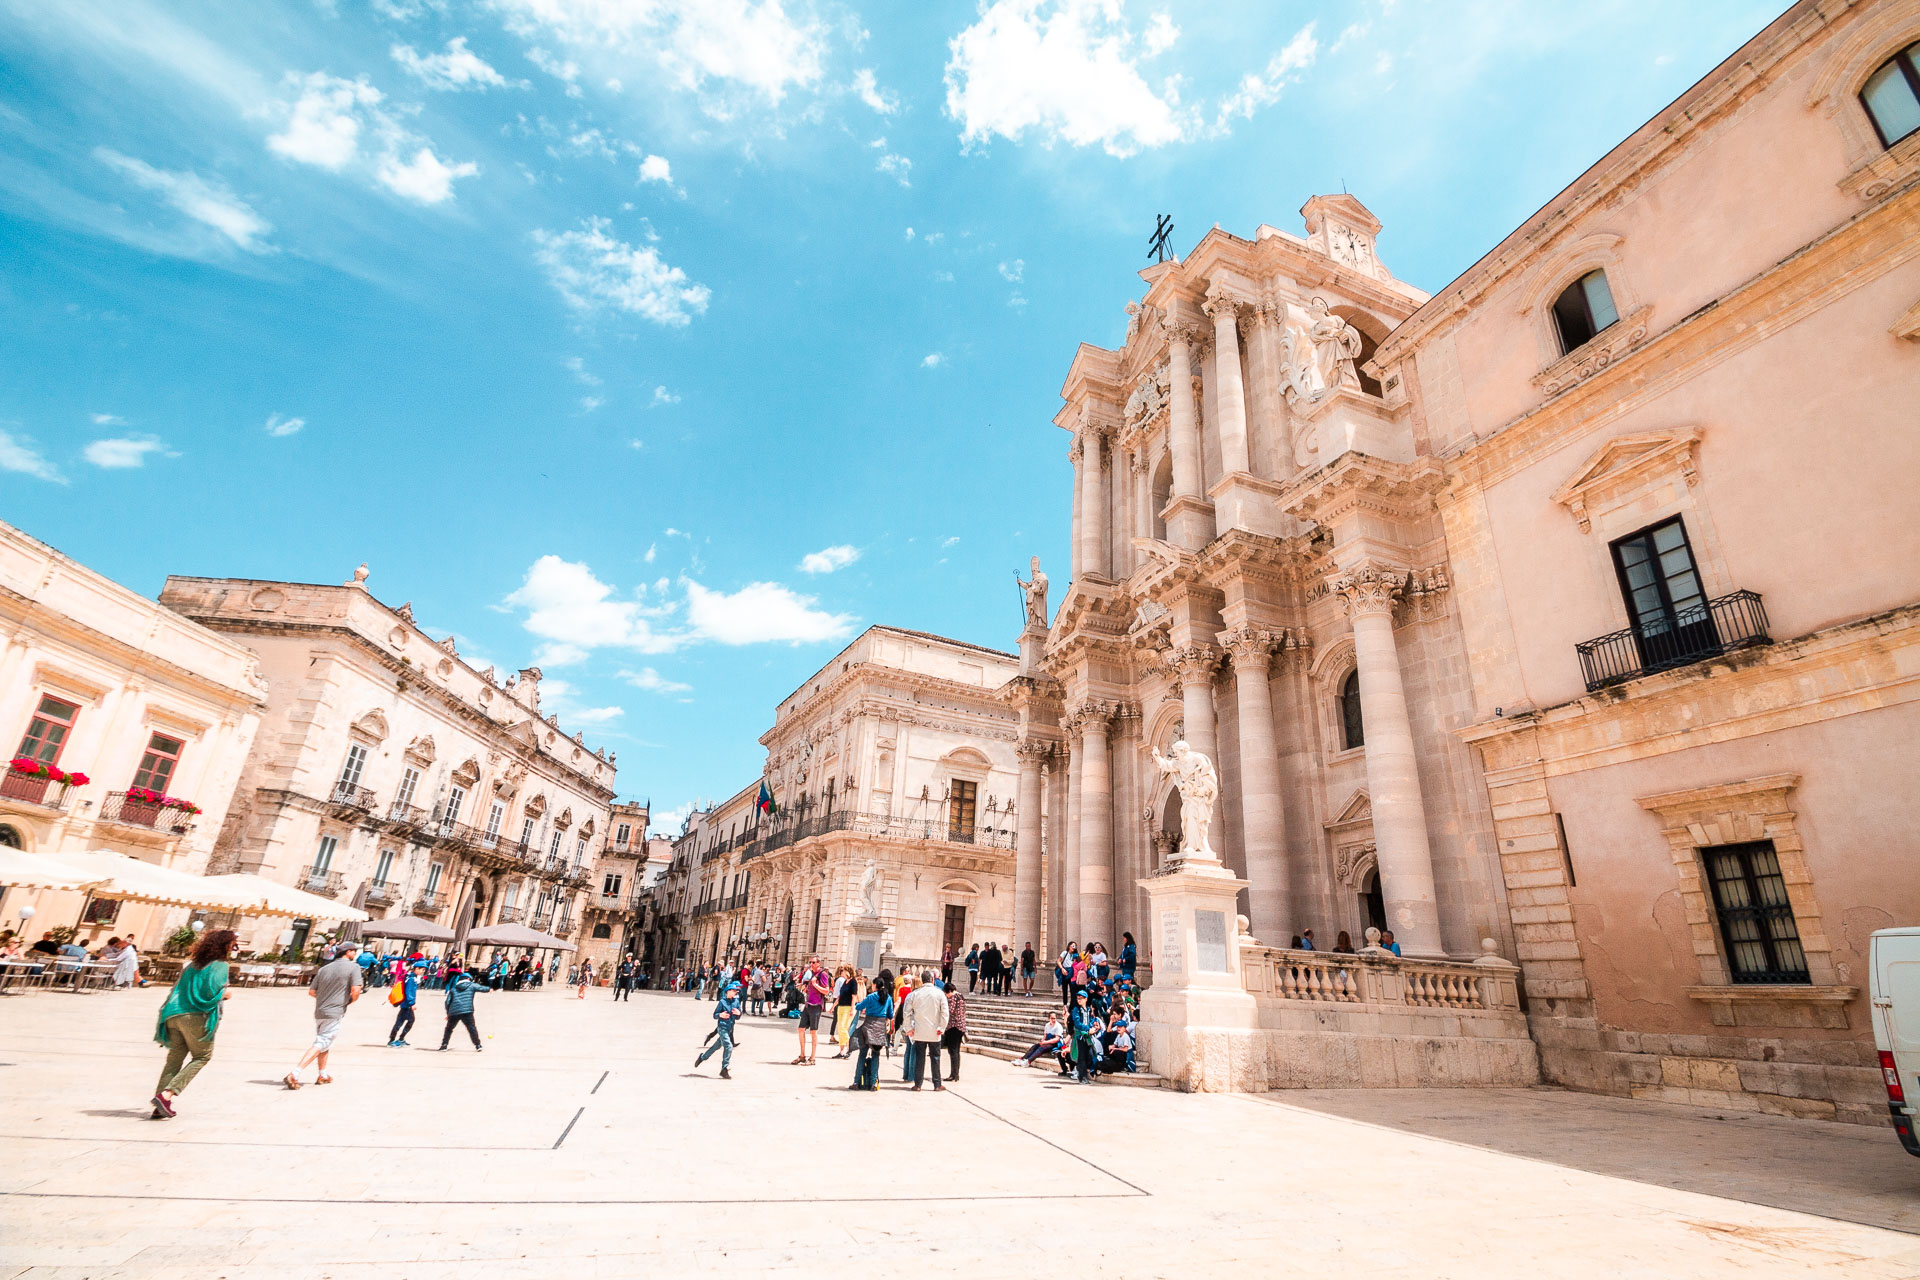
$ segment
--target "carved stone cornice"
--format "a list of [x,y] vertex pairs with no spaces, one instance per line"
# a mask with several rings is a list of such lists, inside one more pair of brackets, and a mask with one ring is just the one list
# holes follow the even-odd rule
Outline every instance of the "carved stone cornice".
[[1369,561],[1328,579],[1329,590],[1342,597],[1351,616],[1355,618],[1379,614],[1391,615],[1396,601],[1407,582],[1407,573]]
[[1282,509],[1301,519],[1325,526],[1356,511],[1401,520],[1426,516],[1435,509],[1435,496],[1445,487],[1445,469],[1433,457],[1420,457],[1411,462],[1397,462],[1349,451],[1291,485],[1281,501]]
[[1647,338],[1652,307],[1646,304],[1602,331],[1586,343],[1551,363],[1531,378],[1532,384],[1548,396],[1556,395],[1613,363],[1617,359],[1638,347]]
[[1235,528],[1224,532],[1199,552],[1195,562],[1196,575],[1211,588],[1222,591],[1230,581],[1251,581],[1278,590],[1296,587],[1302,582],[1302,568],[1309,554],[1305,537],[1285,539]]

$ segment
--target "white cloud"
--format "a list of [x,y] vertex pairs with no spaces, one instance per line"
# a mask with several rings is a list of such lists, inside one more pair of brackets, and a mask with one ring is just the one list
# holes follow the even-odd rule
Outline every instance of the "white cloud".
[[1180,35],[1180,31],[1167,12],[1163,11],[1153,15],[1143,36],[1146,56],[1154,57],[1171,48],[1177,41]]
[[677,646],[675,638],[655,633],[638,600],[612,600],[613,588],[598,580],[585,563],[568,562],[552,554],[541,557],[530,567],[520,588],[505,598],[506,605],[527,610],[524,628],[538,637],[566,646],[568,655],[602,647],[628,648],[649,653],[667,652]]
[[148,454],[164,451],[165,446],[156,437],[145,435],[101,439],[89,443],[81,453],[87,462],[105,469],[131,469],[143,467]]
[[933,273],[932,278],[935,282],[950,283],[954,281],[954,274],[950,271],[942,270],[938,270]]
[[1215,124],[1216,131],[1225,131],[1235,118],[1250,119],[1260,109],[1278,100],[1284,88],[1315,62],[1320,48],[1314,34],[1315,23],[1309,22],[1268,63],[1263,72],[1246,74],[1232,93],[1221,102]]
[[261,240],[271,229],[271,225],[217,179],[204,179],[192,171],[161,170],[102,146],[94,151],[94,156],[144,189],[154,192],[176,209],[219,233],[235,246],[250,253],[270,253],[272,248]]
[[1016,290],[1009,296],[1007,304],[1010,307],[1016,309],[1024,309],[1027,305],[1027,300],[1022,293]]
[[935,247],[943,242],[945,238],[945,232],[926,233],[922,238],[923,242],[930,247]]
[[739,85],[775,104],[791,89],[813,85],[821,78],[827,31],[819,24],[790,17],[782,0],[493,0],[494,7],[506,13],[509,28],[526,40],[545,36],[587,57],[649,60],[678,88],[698,92],[713,82],[723,88]]
[[452,184],[457,179],[478,174],[478,166],[472,162],[463,162],[449,166],[438,158],[429,147],[420,146],[410,160],[403,162],[393,153],[383,159],[377,171],[380,182],[397,194],[422,204],[438,204],[453,196]]
[[590,395],[579,398],[579,403],[582,410],[588,413],[595,411],[605,403],[605,397]]
[[950,548],[956,545],[961,541],[960,536],[949,536],[943,539],[940,544],[942,548]]
[[564,366],[582,383],[589,386],[597,386],[601,385],[602,380],[587,369],[583,357],[575,356],[566,358],[563,362]]
[[568,97],[581,98],[583,93],[577,82],[580,74],[578,64],[557,58],[541,47],[536,46],[526,49],[527,59],[540,70],[564,83]]
[[267,419],[264,429],[270,437],[285,437],[298,433],[305,425],[305,420],[300,417],[283,417],[275,412]]
[[892,153],[884,153],[876,163],[876,169],[891,176],[903,187],[911,187],[910,174],[913,162],[907,157]]
[[[534,653],[534,665],[547,669],[558,668],[579,664],[591,656],[590,651],[574,644],[558,642],[541,645]],[[553,694],[552,684],[543,686],[543,691],[549,695]]]
[[801,571],[811,574],[831,573],[856,562],[862,556],[859,549],[846,543],[827,547],[803,557],[798,566]]
[[284,129],[266,140],[270,150],[298,162],[338,171],[357,158],[364,114],[381,102],[384,96],[365,80],[346,81],[317,71],[304,77],[288,77],[303,87]]
[[30,438],[4,429],[0,429],[0,471],[22,474],[46,481],[63,484],[67,483],[65,477],[44,457],[38,452]]
[[664,834],[676,837],[682,833],[687,819],[695,809],[695,802],[689,802],[670,808],[652,810],[649,819],[649,833]]
[[477,174],[478,166],[470,162],[447,164],[434,151],[427,140],[403,127],[395,115],[380,106],[385,97],[363,78],[348,81],[319,71],[304,76],[289,74],[289,83],[299,86],[300,95],[290,108],[285,128],[267,139],[269,149],[291,160],[338,172],[365,161],[371,165],[370,177],[395,194],[421,204],[439,204],[452,197],[454,181]]
[[998,273],[1007,281],[1017,283],[1022,280],[1024,272],[1024,259],[1015,259],[1010,263],[1003,261],[998,264]]
[[815,608],[815,598],[801,595],[773,582],[752,583],[733,593],[715,592],[690,579],[685,581],[688,620],[696,636],[730,646],[769,642],[812,643],[843,638],[850,633],[854,619],[851,615],[833,614]]
[[[950,41],[945,74],[947,115],[960,123],[963,146],[985,142],[997,135],[1016,142],[1032,131],[1048,144],[1061,139],[1075,146],[1100,145],[1109,155],[1122,156],[1180,140],[1191,129],[1172,81],[1156,92],[1139,72],[1133,36],[1114,0],[995,0],[981,11],[978,20]],[[1149,30],[1148,46],[1165,35],[1156,27]]]
[[907,242],[915,239],[915,231],[913,227],[909,226],[905,228],[904,238]]
[[663,385],[657,385],[654,389],[649,405],[650,408],[666,406],[680,403],[682,398],[679,394],[673,393]]
[[868,68],[856,69],[853,81],[853,89],[863,103],[878,114],[891,115],[899,109],[898,97],[890,91],[878,87],[874,71]]
[[631,438],[629,441],[629,447],[634,450],[640,450],[644,449],[644,442],[638,438]]
[[468,88],[504,87],[508,82],[498,71],[468,49],[465,36],[449,39],[444,53],[420,55],[409,45],[394,44],[389,55],[407,72],[432,89],[456,91]]
[[947,362],[943,352],[933,352],[925,356],[921,362],[921,368],[939,368]]
[[126,420],[118,415],[107,413],[95,413],[91,415],[91,420],[94,424],[104,426],[114,426],[125,425]]
[[550,281],[569,305],[582,312],[610,309],[638,315],[660,325],[683,326],[705,310],[711,291],[703,285],[689,284],[683,270],[667,265],[652,246],[634,247],[613,237],[609,220],[595,217],[585,220],[578,230],[559,233],[537,230],[532,234],[538,246],[535,257],[546,268]]
[[604,724],[625,714],[624,708],[616,706],[605,706],[601,707],[574,708],[568,711],[565,718],[571,722],[591,725]]
[[639,167],[639,179],[644,182],[660,182],[672,185],[670,162],[665,158],[658,155],[649,155],[644,158]]
[[652,564],[656,560],[658,548],[656,543],[651,543],[643,556],[644,563]]
[[662,693],[677,693],[691,691],[692,686],[663,677],[653,667],[644,667],[637,671],[622,672],[621,677],[634,687],[644,690]]

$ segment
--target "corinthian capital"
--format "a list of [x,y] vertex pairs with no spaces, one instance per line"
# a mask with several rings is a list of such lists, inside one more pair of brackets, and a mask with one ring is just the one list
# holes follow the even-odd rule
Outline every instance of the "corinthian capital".
[[1068,720],[1072,722],[1076,733],[1106,735],[1116,711],[1114,704],[1091,699],[1068,708]]
[[1160,328],[1167,341],[1171,344],[1184,344],[1190,347],[1203,337],[1203,332],[1199,327],[1187,321],[1168,316],[1160,320]]
[[1231,654],[1235,671],[1258,674],[1268,670],[1275,641],[1279,638],[1272,632],[1246,625],[1219,634],[1220,644]]
[[1201,306],[1202,312],[1217,320],[1222,316],[1236,316],[1241,309],[1250,305],[1250,300],[1241,297],[1216,281],[1210,287]]
[[1385,566],[1365,563],[1346,573],[1334,575],[1327,580],[1329,589],[1343,597],[1352,617],[1391,612],[1395,601],[1406,584],[1406,573]]
[[1183,681],[1210,682],[1221,660],[1221,651],[1213,646],[1204,644],[1194,644],[1171,650],[1168,655],[1169,662],[1178,672]]
[[1016,745],[1016,753],[1023,765],[1039,768],[1053,752],[1052,744],[1043,740],[1023,737]]
[[1069,447],[1068,454],[1069,460],[1077,467],[1083,459],[1084,453],[1083,439],[1077,433]]

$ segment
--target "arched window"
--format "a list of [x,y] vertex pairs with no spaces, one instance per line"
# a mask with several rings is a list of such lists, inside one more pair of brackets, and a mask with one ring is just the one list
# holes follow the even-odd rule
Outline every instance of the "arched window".
[[611,925],[604,923],[593,925],[592,936],[595,940],[610,939],[611,935]]
[[1603,270],[1595,269],[1582,276],[1562,291],[1553,304],[1553,312],[1564,352],[1571,352],[1617,321],[1619,317]]
[[1357,670],[1349,673],[1342,684],[1339,697],[1344,748],[1350,750],[1364,746],[1364,727],[1361,708],[1359,679]]
[[19,832],[12,825],[0,825],[0,846],[18,849],[24,848]]
[[1920,42],[1916,42],[1893,56],[1869,77],[1860,93],[1860,100],[1873,123],[1883,146],[1890,147],[1920,129]]

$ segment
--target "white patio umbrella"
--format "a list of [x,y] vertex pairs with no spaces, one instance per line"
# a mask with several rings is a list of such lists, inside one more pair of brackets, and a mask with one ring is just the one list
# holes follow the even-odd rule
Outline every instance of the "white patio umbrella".
[[90,882],[89,891],[94,897],[244,914],[268,914],[259,895],[217,881],[221,880],[170,869],[110,850],[92,850],[61,850],[53,857],[56,862],[72,868]]
[[99,878],[44,854],[32,853],[0,845],[0,889],[61,890],[79,890],[88,888],[99,882]]
[[206,883],[246,895],[255,905],[251,908],[239,908],[244,915],[295,917],[346,922],[362,922],[373,919],[368,912],[323,896],[310,893],[257,874],[235,873],[202,878]]

